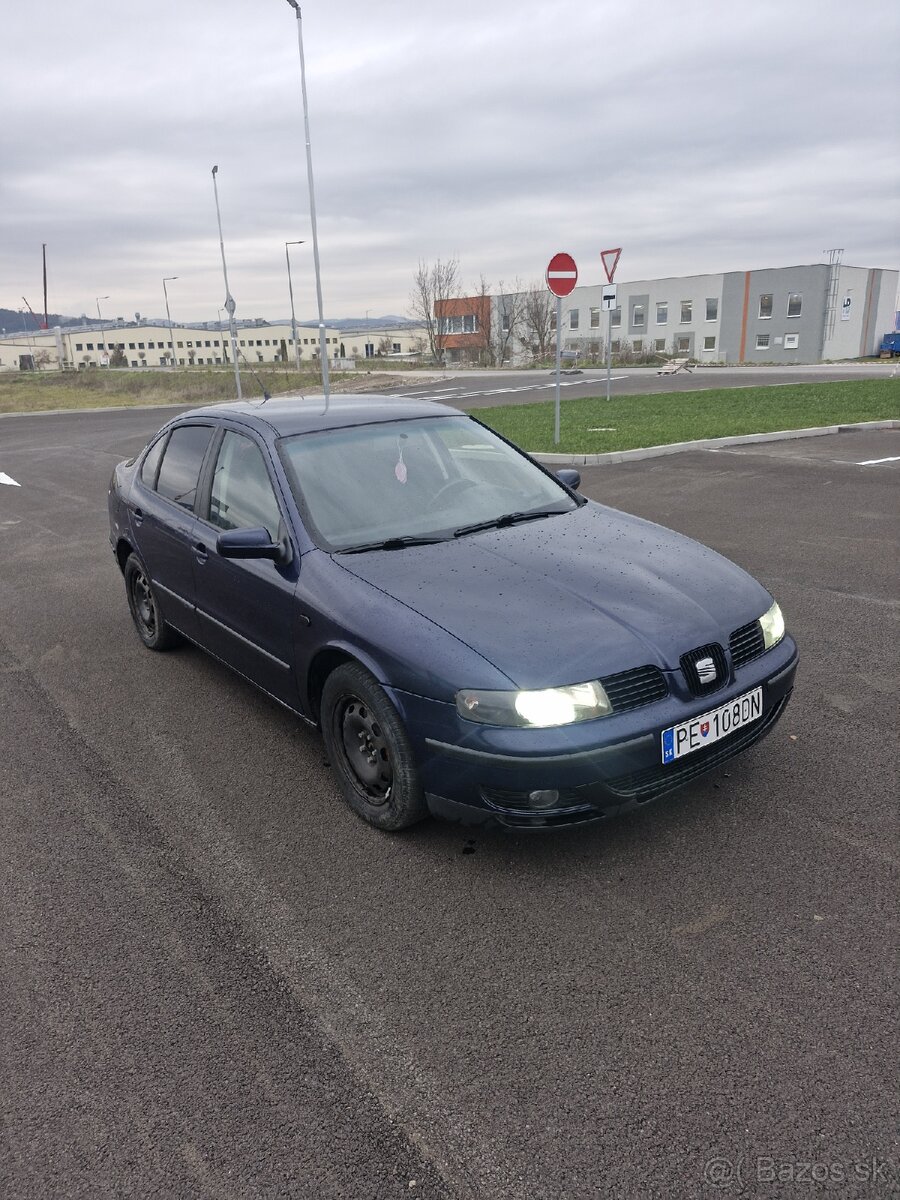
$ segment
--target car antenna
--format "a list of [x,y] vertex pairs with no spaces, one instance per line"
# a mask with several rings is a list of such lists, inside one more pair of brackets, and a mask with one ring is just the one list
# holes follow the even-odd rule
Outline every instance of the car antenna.
[[271,395],[265,387],[260,378],[247,359],[242,350],[238,349],[238,353],[244,361],[247,368],[259,386],[263,394],[263,399],[257,402],[257,406],[261,406],[267,401],[271,399]]

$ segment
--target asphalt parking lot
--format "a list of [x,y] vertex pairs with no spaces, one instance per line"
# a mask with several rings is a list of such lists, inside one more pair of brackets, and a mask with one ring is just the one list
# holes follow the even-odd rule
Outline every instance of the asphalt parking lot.
[[21,486],[0,485],[0,1015],[3,1130],[0,1157],[4,1197],[218,1196],[550,1198],[806,1194],[818,1180],[841,1196],[892,1194],[900,1187],[895,1041],[897,628],[900,431],[874,431],[691,453],[582,471],[585,494],[696,536],[751,570],[779,599],[802,651],[795,698],[773,735],[717,775],[616,822],[572,835],[517,836],[428,823],[397,837],[378,835],[340,804],[317,736],[196,649],[153,656],[135,635],[107,540],[106,489],[113,463],[140,448],[165,415],[137,410],[0,420],[0,471]]

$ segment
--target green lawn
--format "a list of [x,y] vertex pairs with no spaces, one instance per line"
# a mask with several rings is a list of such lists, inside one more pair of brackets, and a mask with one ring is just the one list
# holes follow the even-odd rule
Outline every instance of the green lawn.
[[473,410],[473,415],[526,450],[534,452],[602,453],[706,438],[804,428],[879,419],[900,419],[900,379],[719,389],[638,396],[602,397],[561,400],[560,445],[553,445],[554,402]]
[[[96,369],[78,372],[0,372],[0,412],[31,412],[51,410],[144,405],[201,405],[235,398],[235,383],[232,369],[206,369],[198,368],[173,371],[150,369],[138,371]],[[270,367],[255,369],[259,379],[271,395],[293,391],[321,393],[322,383],[318,368],[300,372]],[[331,379],[334,392],[378,390],[395,386],[387,375],[371,376],[333,373]],[[248,398],[261,398],[260,383],[243,367],[241,373],[243,395]]]

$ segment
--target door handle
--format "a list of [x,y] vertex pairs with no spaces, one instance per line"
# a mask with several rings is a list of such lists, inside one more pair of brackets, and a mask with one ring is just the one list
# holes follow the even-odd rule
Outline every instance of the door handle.
[[205,563],[208,557],[208,552],[204,543],[200,542],[196,542],[194,545],[194,549],[198,562]]

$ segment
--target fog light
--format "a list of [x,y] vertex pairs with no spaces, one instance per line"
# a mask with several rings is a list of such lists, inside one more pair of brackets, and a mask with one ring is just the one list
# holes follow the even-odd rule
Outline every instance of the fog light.
[[559,794],[558,790],[553,789],[532,791],[528,795],[530,806],[534,809],[547,809],[551,808],[557,804],[559,799]]

